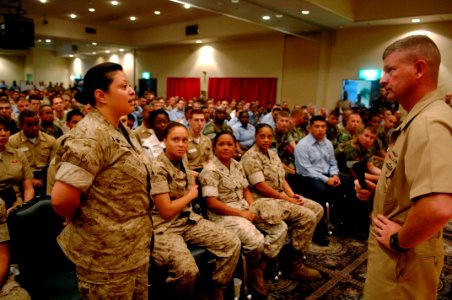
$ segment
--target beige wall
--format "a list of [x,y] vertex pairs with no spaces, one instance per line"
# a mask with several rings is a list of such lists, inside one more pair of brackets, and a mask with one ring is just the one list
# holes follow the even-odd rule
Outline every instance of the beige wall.
[[382,68],[382,63],[381,56],[386,46],[398,39],[413,34],[426,34],[433,39],[438,46],[442,54],[442,64],[440,68],[440,76],[439,85],[440,89],[445,90],[452,91],[452,57],[449,52],[452,47],[452,33],[449,28],[452,28],[452,22],[437,23],[412,25],[388,26],[338,30],[334,43],[331,48],[331,61],[328,71],[328,76],[324,85],[328,107],[334,106],[334,104],[339,98],[341,94],[341,84],[343,79],[356,79],[360,69],[375,68]]
[[6,55],[0,55],[0,80],[5,80],[8,86],[11,86],[13,80],[16,80],[18,85],[20,81],[26,79],[25,74],[25,60],[24,56]]
[[264,37],[255,37],[244,40],[236,40],[214,43],[206,45],[185,45],[174,47],[155,48],[136,51],[136,74],[138,79],[143,71],[150,71],[153,78],[157,78],[158,95],[166,96],[166,77],[201,77],[201,90],[207,90],[208,77],[278,77],[278,100],[280,96],[284,43],[284,35],[278,34]]

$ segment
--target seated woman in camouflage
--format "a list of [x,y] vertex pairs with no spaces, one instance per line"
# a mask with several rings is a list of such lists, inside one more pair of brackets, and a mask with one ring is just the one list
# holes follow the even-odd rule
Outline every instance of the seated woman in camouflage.
[[[236,139],[232,133],[222,132],[216,135],[213,141],[215,156],[204,168],[199,177],[203,193],[207,203],[209,219],[214,222],[222,224],[225,228],[233,232],[241,240],[243,251],[247,258],[249,280],[254,289],[261,295],[267,294],[264,284],[263,273],[266,263],[266,259],[276,257],[284,244],[287,233],[287,225],[282,221],[278,206],[274,200],[265,198],[254,199],[249,189],[245,173],[241,165],[233,159],[236,148]],[[265,237],[257,228],[265,232]]]
[[164,266],[169,269],[169,275],[166,280],[171,294],[169,299],[190,299],[194,283],[199,273],[196,263],[186,244],[190,244],[204,247],[216,257],[216,267],[211,276],[214,286],[212,299],[224,299],[223,290],[231,279],[240,254],[240,240],[231,232],[205,219],[201,216],[193,212],[191,202],[198,197],[198,189],[195,180],[188,167],[188,163],[186,154],[188,146],[188,131],[184,125],[173,121],[166,128],[164,133],[165,151],[158,156],[152,163],[151,170],[151,194],[155,203],[155,207],[152,212],[154,224],[155,241],[152,258],[158,266]]
[[308,281],[321,278],[320,274],[317,270],[309,268],[302,263],[302,252],[308,249],[311,242],[314,231],[323,214],[323,210],[322,206],[314,201],[295,194],[285,179],[285,173],[280,159],[276,153],[270,149],[274,137],[273,128],[269,125],[264,123],[257,126],[255,135],[256,143],[242,156],[241,163],[250,184],[250,189],[253,195],[256,199],[261,197],[274,198],[281,212],[282,220],[286,222],[291,233],[292,246],[290,256],[285,259],[289,269],[289,275],[295,279]]

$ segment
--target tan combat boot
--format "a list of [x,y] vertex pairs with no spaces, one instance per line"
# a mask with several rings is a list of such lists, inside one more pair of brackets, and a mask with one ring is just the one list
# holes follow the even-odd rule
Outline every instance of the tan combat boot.
[[247,265],[247,269],[248,278],[249,282],[253,288],[256,292],[263,296],[267,296],[269,294],[268,293],[265,287],[265,283],[264,279],[263,272],[266,266],[266,261],[263,259],[256,263]]
[[322,277],[319,271],[315,269],[311,268],[308,267],[301,262],[294,262],[289,272],[289,275],[292,279],[302,281],[312,281],[320,279]]

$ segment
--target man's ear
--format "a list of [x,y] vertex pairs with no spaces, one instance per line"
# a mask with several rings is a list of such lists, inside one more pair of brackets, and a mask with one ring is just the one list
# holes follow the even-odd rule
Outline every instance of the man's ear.
[[96,89],[94,92],[94,96],[96,100],[97,101],[98,101],[103,104],[107,103],[106,95],[105,92],[100,89]]
[[424,76],[426,76],[425,75],[427,71],[427,64],[425,60],[417,60],[414,64],[415,69],[416,73],[416,78],[418,79]]

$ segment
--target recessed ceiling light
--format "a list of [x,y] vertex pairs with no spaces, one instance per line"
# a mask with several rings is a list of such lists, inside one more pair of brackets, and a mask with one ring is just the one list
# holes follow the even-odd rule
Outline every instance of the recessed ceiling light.
[[275,17],[278,18],[283,18],[283,14],[275,14]]
[[52,42],[51,39],[46,39],[45,42],[47,43],[51,43]]
[[40,43],[42,42],[42,39],[38,39],[37,42]]
[[111,1],[111,4],[114,6],[118,5],[120,3],[117,1]]
[[162,13],[159,11],[154,11],[155,16],[156,15],[160,15]]
[[122,49],[119,49],[120,52],[124,52],[124,49],[120,48]]
[[93,55],[96,55],[96,52],[92,52]]
[[69,57],[71,57],[71,58],[75,56],[72,54],[70,54]]
[[47,3],[47,0],[40,0],[41,3]]
[[130,19],[131,21],[135,21],[136,19],[136,17],[135,16],[131,16]]
[[263,18],[261,19],[266,20],[270,20],[270,16],[266,15],[261,17]]
[[410,20],[412,21],[410,22],[414,23],[418,23],[422,20],[419,18],[414,18]]
[[89,12],[95,12],[96,9],[94,8],[89,8],[89,10],[88,8]]
[[231,0],[232,3],[239,3],[239,0]]
[[197,45],[198,44],[201,44],[203,42],[200,40],[196,40]]
[[105,50],[105,53],[110,53],[110,50]]
[[97,42],[92,42],[92,45],[95,45],[93,46],[97,45]]
[[189,4],[184,4],[184,8],[187,9],[188,9],[192,6]]
[[308,10],[303,10],[302,9],[301,14],[306,15],[310,14],[310,11]]
[[70,14],[70,16],[69,14],[70,18],[74,19],[78,17],[77,16],[76,14]]

